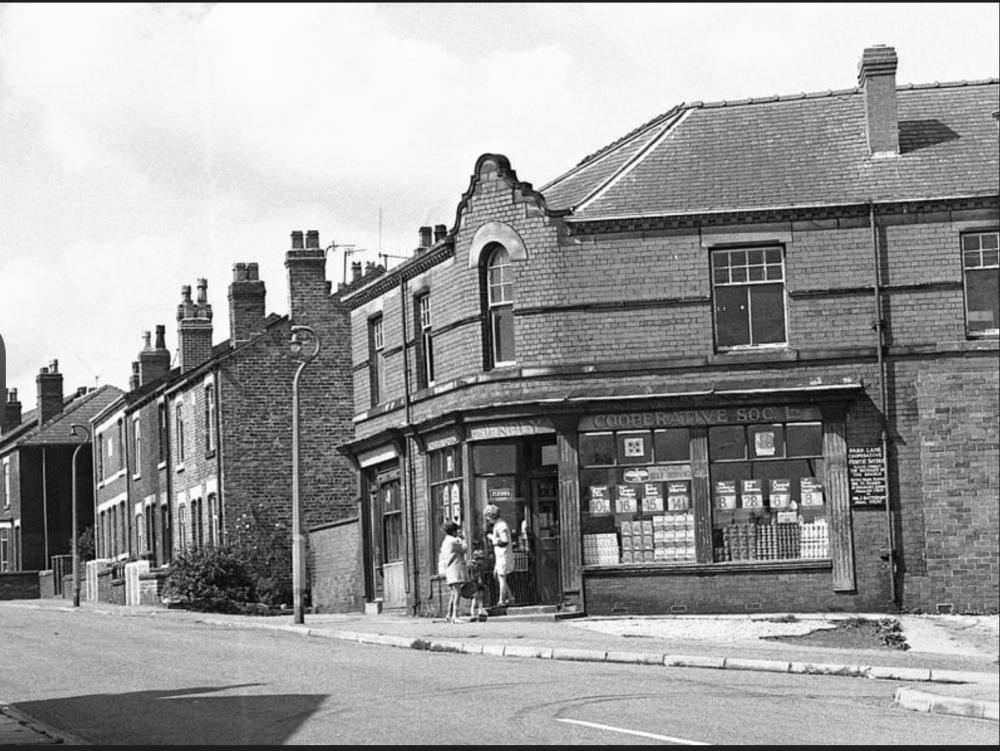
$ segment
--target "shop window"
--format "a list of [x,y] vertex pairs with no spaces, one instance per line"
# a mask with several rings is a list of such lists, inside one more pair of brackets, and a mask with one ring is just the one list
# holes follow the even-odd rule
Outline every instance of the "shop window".
[[434,360],[430,294],[426,292],[417,296],[415,302],[415,318],[418,330],[417,344],[418,364],[418,388],[426,388],[434,382]]
[[392,481],[381,484],[378,490],[382,516],[383,556],[383,563],[391,563],[403,560],[404,548],[403,521],[400,483],[397,479]]
[[381,315],[369,320],[368,326],[369,346],[369,370],[370,402],[371,406],[376,406],[384,396],[384,384],[385,374],[384,351],[383,320]]
[[713,250],[711,254],[713,289],[715,308],[715,331],[717,348],[722,349],[749,346],[777,345],[786,343],[784,270],[782,248],[775,246],[762,248]]
[[486,304],[486,331],[487,355],[486,370],[515,361],[515,347],[513,305],[515,293],[515,286],[513,280],[513,269],[508,251],[504,246],[496,245],[487,257],[485,269]]
[[712,505],[713,558],[716,562],[815,558],[829,558],[829,539],[826,514],[827,505],[823,484],[824,473],[822,423],[803,423],[712,426],[708,428],[709,461]]
[[961,241],[963,257],[964,281],[966,308],[966,328],[969,335],[997,335],[1000,330],[1000,249],[998,249],[998,231],[969,233],[962,235]]
[[431,534],[432,544],[431,549],[433,561],[436,567],[436,557],[444,536],[442,526],[447,520],[463,524],[463,473],[460,446],[456,445],[429,454],[428,459],[432,527]]
[[662,563],[695,560],[694,515],[691,500],[691,437],[689,428],[612,431],[579,434],[580,487],[582,508],[581,524],[585,565],[608,565],[640,563]]

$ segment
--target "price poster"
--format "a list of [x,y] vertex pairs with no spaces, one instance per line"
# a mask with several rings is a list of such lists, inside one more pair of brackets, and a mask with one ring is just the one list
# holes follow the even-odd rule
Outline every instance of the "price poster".
[[775,455],[775,436],[774,432],[768,431],[761,431],[754,434],[754,442],[755,456],[760,457],[770,457]]
[[743,508],[762,508],[763,504],[762,481],[757,479],[742,480],[742,504]]
[[736,481],[717,481],[715,484],[715,504],[718,509],[736,509]]
[[643,487],[642,509],[644,513],[658,512],[663,511],[663,501],[662,484],[658,483],[645,483]]
[[616,496],[616,513],[635,513],[637,510],[637,496],[636,487],[627,485],[618,485]]
[[668,510],[688,510],[690,506],[689,486],[687,482],[670,482],[668,485]]
[[823,496],[823,487],[818,478],[812,477],[802,477],[800,480],[800,495],[802,506],[818,506],[823,505],[824,501]]
[[611,501],[608,486],[590,486],[589,513],[592,515],[611,514]]
[[769,504],[771,508],[778,509],[788,508],[790,504],[791,496],[790,497],[791,479],[771,479],[769,490]]

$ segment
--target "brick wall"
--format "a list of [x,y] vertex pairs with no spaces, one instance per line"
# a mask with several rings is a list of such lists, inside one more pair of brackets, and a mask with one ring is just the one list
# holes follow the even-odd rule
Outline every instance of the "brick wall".
[[313,612],[326,613],[339,613],[360,612],[364,611],[364,593],[360,538],[360,522],[355,518],[309,530],[309,559],[311,600]]
[[29,599],[38,599],[41,595],[39,571],[21,571],[0,573],[0,600]]

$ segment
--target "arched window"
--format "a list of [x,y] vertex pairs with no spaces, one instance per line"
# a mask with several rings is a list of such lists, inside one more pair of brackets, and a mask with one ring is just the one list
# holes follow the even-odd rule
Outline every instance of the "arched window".
[[495,245],[486,257],[485,271],[486,327],[486,368],[490,369],[499,365],[515,361],[515,347],[513,305],[515,290],[513,279],[513,269],[508,251],[503,245]]

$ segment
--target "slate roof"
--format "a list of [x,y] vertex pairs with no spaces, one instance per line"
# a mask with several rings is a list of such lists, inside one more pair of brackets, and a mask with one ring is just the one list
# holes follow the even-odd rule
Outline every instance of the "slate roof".
[[871,159],[867,146],[863,92],[859,89],[734,102],[696,103],[677,106],[589,157],[540,189],[550,210],[572,210],[572,218],[585,219],[655,216],[778,208],[997,195],[1000,191],[997,109],[1000,104],[1000,80],[897,87],[900,156]]
[[0,446],[0,450],[11,446],[42,445],[66,445],[80,443],[82,436],[72,436],[71,431],[72,424],[77,423],[89,427],[89,420],[123,395],[122,389],[111,385],[103,385],[82,395],[77,396],[66,402],[62,412],[54,416],[41,426],[37,426],[36,410],[29,411],[23,418],[20,425],[3,436],[5,446]]

